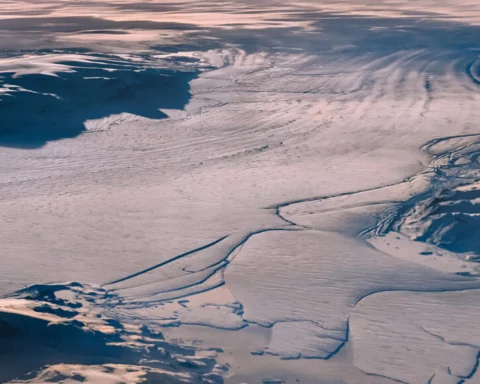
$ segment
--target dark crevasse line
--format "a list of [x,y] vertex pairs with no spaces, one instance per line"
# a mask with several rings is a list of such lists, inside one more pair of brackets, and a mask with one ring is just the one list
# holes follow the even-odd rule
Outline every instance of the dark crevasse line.
[[[178,293],[180,294],[170,296],[167,298],[159,300],[155,300],[143,302],[138,300],[127,301],[121,298],[117,300],[117,298],[113,299],[111,303],[104,306],[110,308],[115,308],[119,304],[128,309],[143,307],[146,307],[158,304],[160,302],[166,301],[183,299],[190,296],[205,293],[221,287],[225,285],[225,281],[221,281],[217,283],[202,289],[197,290],[193,292],[183,293]],[[192,285],[188,287],[194,287],[203,283],[207,282],[213,275],[211,275],[204,279],[200,282]],[[215,328],[214,326],[210,328]]]
[[[302,227],[302,226],[284,217],[281,213],[281,209],[292,205],[325,200],[347,196],[352,196],[363,193],[371,192],[398,185],[402,183],[406,183],[410,182],[419,175],[427,173],[430,171],[430,167],[426,165],[424,170],[414,175],[394,183],[379,186],[360,190],[328,195],[324,195],[301,199],[288,201],[271,206],[266,207],[265,209],[274,209],[277,216],[288,224]],[[443,142],[455,139],[479,137],[480,134],[466,134],[464,135],[457,135],[433,139],[421,147],[423,151],[429,155],[433,161],[436,156],[431,153],[431,149],[436,145]],[[419,194],[416,198],[423,197],[432,192],[430,188],[425,191]],[[403,204],[401,202],[397,201],[396,204]],[[402,202],[407,203],[409,202]]]
[[[280,209],[292,205],[303,203],[318,201],[347,196],[352,196],[358,194],[367,192],[371,192],[382,189],[395,186],[401,183],[410,181],[410,180],[417,175],[413,176],[396,182],[375,187],[358,190],[333,194],[321,195],[302,199],[286,201],[275,205],[266,207],[265,209]],[[293,223],[297,226],[298,224]],[[286,221],[285,219],[282,220]]]
[[242,240],[231,248],[231,250],[226,253],[226,256],[218,260],[217,262],[192,273],[202,272],[208,269],[216,266],[222,264],[226,264],[221,267],[225,269],[227,265],[230,264],[233,259],[229,260],[230,256],[243,246],[251,237],[267,232],[278,231],[299,231],[303,229],[300,225],[298,229],[286,227],[287,228],[272,228],[264,229],[252,232],[245,235]]
[[[200,280],[193,283],[184,285],[176,288],[174,288],[163,290],[159,290],[152,294],[151,295],[166,294],[180,291],[200,285],[206,282],[212,277],[220,270],[224,267],[220,266],[216,268],[211,269],[213,270],[203,278]],[[140,297],[144,297],[149,295],[140,295]],[[108,292],[114,292],[117,290],[111,290]],[[179,276],[176,278],[180,278],[185,276]],[[150,284],[144,284],[147,286]],[[174,297],[177,298],[179,297]]]
[[168,260],[133,274],[119,279],[114,281],[103,284],[105,286],[116,284],[139,276],[164,266],[190,255],[206,249],[211,247],[219,243],[231,235],[226,235],[212,242],[200,247],[184,253],[174,257]]
[[366,372],[361,370],[364,374],[370,377],[374,377],[386,379],[396,383],[405,384],[413,384],[400,380],[387,376],[379,374],[377,374]]
[[476,345],[468,343],[456,342],[447,341],[444,337],[436,334],[430,331],[429,331],[422,326],[418,326],[422,331],[433,337],[437,339],[443,343],[448,344],[454,346],[464,346],[479,350],[480,352],[480,345]]
[[479,370],[480,364],[480,350],[476,358],[476,363],[472,370],[472,371],[469,376],[464,378],[465,379],[470,379],[474,377]]
[[[247,234],[240,242],[236,244],[226,253],[224,257],[220,259],[216,262],[194,272],[188,272],[192,274],[197,274],[212,269],[208,275],[193,283],[175,289],[153,293],[152,295],[163,293],[175,292],[198,286],[206,282],[218,272],[227,268],[233,259],[229,260],[234,253],[238,250],[253,236],[268,232],[277,231],[299,231],[303,229],[289,228],[272,228],[270,229],[264,229]],[[204,246],[180,255],[167,261],[157,265],[110,283],[102,285],[104,288],[142,275],[146,273],[162,267],[180,259],[211,247],[221,242],[229,236],[226,236]],[[193,295],[210,291],[225,284],[224,280],[214,285],[201,290],[187,293],[169,296],[168,300],[175,300]],[[135,299],[131,299],[131,304],[135,306]],[[124,302],[124,301],[119,294],[119,302]],[[108,290],[115,295],[115,289]],[[180,278],[184,276],[176,276]],[[141,286],[149,284],[142,284]],[[130,288],[123,288],[127,290]],[[159,302],[154,300],[152,302]]]
[[431,150],[434,146],[449,140],[466,138],[479,137],[480,135],[479,133],[475,133],[473,134],[464,134],[449,136],[438,138],[431,140],[425,144],[421,147],[422,151],[426,152],[428,155],[433,156],[431,152]]
[[275,213],[278,217],[289,225],[293,226],[297,226],[298,224],[284,217],[281,212],[281,208],[280,207],[276,207],[275,209]]
[[288,228],[290,227],[283,228],[279,227],[281,228],[274,228],[264,229],[256,231],[250,233],[239,243],[228,253],[224,259],[227,263],[231,263],[233,260],[228,260],[234,253],[236,251],[244,245],[252,237],[263,233],[281,231],[291,231],[291,232],[304,230],[301,228]]
[[[286,323],[311,323],[325,331],[340,332],[346,336],[342,338],[335,337],[332,335],[317,335],[318,338],[337,341],[339,344],[333,351],[323,349],[317,346],[317,349],[325,353],[325,355],[321,357],[311,357],[305,356],[300,353],[294,357],[280,357],[284,360],[297,360],[301,359],[320,360],[328,360],[334,357],[344,346],[348,341],[349,331],[349,325],[347,321],[344,329],[330,329],[326,328],[316,321],[307,319],[280,320],[269,323],[262,323],[244,319],[241,313],[240,315],[245,323],[246,325],[255,325],[267,329],[273,329],[275,325]],[[281,355],[267,351],[263,352],[264,353],[274,356],[281,356]],[[242,310],[243,312],[243,305]]]
[[468,65],[465,71],[465,74],[469,77],[472,82],[478,85],[480,85],[480,59],[479,59]]

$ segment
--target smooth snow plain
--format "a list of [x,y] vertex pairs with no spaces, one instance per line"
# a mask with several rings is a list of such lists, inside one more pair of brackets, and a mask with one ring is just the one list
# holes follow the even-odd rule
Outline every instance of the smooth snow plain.
[[0,276],[0,382],[291,383],[479,383],[480,344],[480,162],[480,26],[478,4],[445,1],[391,4],[317,3],[181,2],[65,3],[60,9],[50,2],[15,2],[0,12],[0,30],[19,41],[16,49],[9,39],[0,39],[4,52],[0,57],[0,237],[3,255]]

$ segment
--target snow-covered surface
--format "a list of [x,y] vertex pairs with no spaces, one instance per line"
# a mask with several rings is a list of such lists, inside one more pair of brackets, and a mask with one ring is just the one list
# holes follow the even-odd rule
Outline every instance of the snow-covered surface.
[[[0,323],[2,327],[2,368],[0,375],[0,382],[30,383],[49,382],[88,382],[99,383],[138,382],[146,379],[154,382],[193,383],[222,383],[221,374],[225,368],[215,364],[216,351],[202,351],[197,348],[185,348],[166,342],[162,334],[151,329],[146,325],[123,324],[117,320],[108,316],[104,306],[105,291],[99,287],[83,286],[77,283],[61,285],[33,286],[19,292],[11,299],[0,300]],[[20,381],[14,380],[31,372]]]
[[472,290],[464,292],[420,293],[404,292],[384,292],[369,296],[358,303],[350,319],[350,327],[355,356],[354,364],[366,372],[377,375],[384,375],[394,379],[409,383],[427,383],[458,382],[472,377],[478,368],[478,359],[480,355],[480,335],[474,328],[478,320],[480,302],[479,291]]
[[[215,2],[184,1],[162,2],[33,2],[11,1],[0,10],[0,241],[3,261],[0,276],[0,343],[0,381],[23,382],[214,382],[280,382],[285,381],[368,383],[474,383],[478,378],[479,330],[479,199],[480,7],[473,1],[374,2]],[[197,342],[195,334],[208,335],[208,341]],[[242,346],[235,349],[224,334]]]

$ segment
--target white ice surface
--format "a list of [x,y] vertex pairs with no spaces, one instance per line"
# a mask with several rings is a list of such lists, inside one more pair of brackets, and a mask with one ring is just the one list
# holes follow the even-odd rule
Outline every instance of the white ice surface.
[[[474,281],[450,274],[443,274],[432,269],[401,260],[377,251],[363,242],[338,234],[316,231],[287,232],[280,231],[265,233],[252,237],[243,247],[225,273],[226,284],[236,298],[243,306],[245,320],[274,328],[271,342],[273,351],[287,357],[294,357],[304,353],[306,357],[328,357],[340,347],[347,338],[349,316],[358,301],[367,296],[377,292],[394,290],[439,291],[480,287],[480,281]],[[317,350],[312,351],[312,340]],[[287,327],[284,322],[292,322]],[[282,341],[275,341],[276,336]]]
[[350,318],[350,329],[355,356],[354,364],[367,373],[384,376],[407,383],[427,383],[433,376],[432,383],[456,383],[473,375],[478,367],[478,358],[480,354],[480,334],[478,330],[478,315],[480,311],[480,291],[472,291],[431,293],[395,292],[383,292],[369,296],[358,303]]
[[[415,383],[433,377],[432,382],[446,382],[468,374],[473,368],[477,346],[457,346],[426,335],[398,312],[400,307],[413,308],[422,327],[437,326],[440,335],[463,343],[479,314],[470,292],[448,293],[444,291],[478,288],[478,280],[440,272],[441,268],[400,252],[380,252],[355,235],[362,234],[392,212],[396,204],[425,189],[428,178],[409,178],[431,164],[421,145],[440,137],[478,133],[480,99],[477,84],[478,53],[435,46],[349,53],[350,42],[338,38],[329,50],[249,53],[237,47],[187,54],[199,59],[202,71],[208,64],[217,67],[190,83],[192,96],[184,111],[168,112],[169,120],[152,120],[123,113],[85,122],[86,132],[73,139],[59,140],[36,149],[0,148],[0,240],[4,262],[0,274],[0,293],[4,294],[34,283],[71,280],[103,284],[117,297],[109,301],[124,318],[194,324],[236,329],[251,321],[272,328],[272,337],[264,351],[287,358],[331,356],[345,342],[350,318],[356,365],[365,371]],[[73,70],[61,60],[88,60],[89,55],[63,57],[38,54],[0,61],[1,73],[58,75]],[[319,7],[355,15],[381,15],[386,18],[403,17],[413,6],[402,1],[378,10],[378,3],[323,4]],[[420,10],[432,9],[472,23],[478,20],[478,5],[469,3],[463,7],[451,1],[418,4]],[[229,29],[231,3],[223,4],[221,13],[202,19],[199,25]],[[105,5],[102,21],[123,21],[132,14]],[[392,346],[399,365],[379,366],[371,357],[388,358],[384,345]],[[358,341],[378,319],[385,319],[380,341],[373,337]],[[255,16],[242,15],[243,23],[265,23],[270,8]],[[53,7],[49,12],[56,17],[66,16],[73,5],[68,1],[63,8]],[[156,60],[133,55],[123,59],[153,67]],[[71,32],[56,40],[69,43],[86,40]],[[203,296],[219,289],[229,290],[225,300]],[[74,4],[78,16],[93,12],[88,4]],[[320,5],[308,2],[297,4],[308,15]],[[177,21],[189,20],[190,13],[163,14]],[[456,311],[466,313],[462,328],[454,326]],[[156,34],[140,31],[127,39],[150,38]],[[418,358],[425,345],[431,347],[429,360]],[[19,12],[31,3],[20,1],[11,6]],[[100,34],[99,40],[113,41],[113,51],[120,40]],[[316,35],[330,41],[328,33],[319,26]],[[1,93],[29,92],[5,86]],[[301,23],[275,23],[283,28],[306,25]],[[149,21],[148,12],[137,10],[134,15]],[[410,337],[417,353],[406,354]],[[164,65],[167,56],[158,55],[158,66]],[[433,314],[446,323],[438,324]],[[459,70],[470,64],[470,71]]]
[[[407,52],[385,57],[379,70],[365,58],[354,69],[346,59],[330,64],[328,60],[300,55],[250,56],[233,50],[226,67],[203,75],[191,83],[193,96],[185,118],[159,121],[119,119],[116,126],[110,121],[103,131],[80,135],[74,140],[56,141],[36,150],[27,151],[5,148],[1,150],[2,198],[0,205],[4,224],[0,233],[4,256],[11,261],[2,270],[3,293],[36,281],[77,280],[104,283],[149,267],[228,235],[281,225],[282,221],[263,208],[279,203],[322,195],[332,195],[391,184],[421,169],[419,162],[425,157],[417,149],[419,144],[435,137],[454,133],[447,119],[455,119],[458,132],[473,132],[475,127],[468,125],[480,113],[474,108],[456,109],[452,88],[469,96],[463,103],[477,104],[477,95],[449,76],[441,80],[449,85],[421,116],[428,96],[419,84],[423,64],[429,60],[428,53]],[[357,89],[351,90],[360,75],[368,70],[370,80]],[[402,77],[403,94],[396,92],[398,76]],[[256,71],[244,74],[252,61]],[[337,74],[342,66],[347,73]],[[388,124],[397,120],[394,129]],[[339,90],[347,93],[339,98]]]
[[[341,347],[347,336],[348,318],[357,301],[369,294],[390,289],[439,291],[478,287],[478,283],[382,254],[351,236],[378,221],[377,214],[424,188],[424,181],[395,184],[420,170],[428,161],[418,144],[453,132],[447,119],[456,118],[458,133],[474,132],[469,124],[480,113],[475,108],[456,110],[452,90],[469,96],[464,102],[476,106],[478,96],[458,79],[449,75],[443,77],[438,99],[431,100],[419,80],[424,78],[421,68],[436,56],[430,53],[412,52],[394,54],[373,62],[368,58],[359,59],[356,69],[346,58],[332,64],[321,58],[302,55],[251,55],[234,50],[210,53],[203,58],[214,57],[224,63],[222,69],[206,73],[191,83],[193,96],[185,114],[161,121],[113,116],[103,121],[105,128],[91,123],[92,131],[74,139],[55,142],[29,152],[6,148],[1,151],[3,175],[1,210],[4,219],[1,234],[4,255],[11,260],[2,270],[3,293],[37,281],[77,280],[97,283],[120,282],[108,286],[130,307],[142,307],[184,297],[225,284],[245,310],[241,316],[227,306],[184,306],[157,316],[168,321],[238,328],[246,321],[273,327],[271,340],[265,351],[285,357],[328,357]],[[318,230],[265,232],[251,237],[233,254],[229,253],[252,233],[289,225],[276,215],[272,206],[319,197],[320,201],[281,207],[287,219]],[[225,237],[230,236],[203,251],[181,256]],[[338,195],[392,185],[392,187],[334,198]],[[361,73],[368,73],[369,80],[358,82]]]

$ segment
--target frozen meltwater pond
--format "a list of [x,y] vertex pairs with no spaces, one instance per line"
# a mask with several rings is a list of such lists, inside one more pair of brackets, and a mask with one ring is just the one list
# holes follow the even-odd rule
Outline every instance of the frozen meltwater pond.
[[0,11],[0,238],[2,261],[0,272],[0,382],[5,383],[367,383],[480,383],[480,5],[473,1],[325,2],[167,2],[157,1],[59,2],[18,0],[6,3]]

